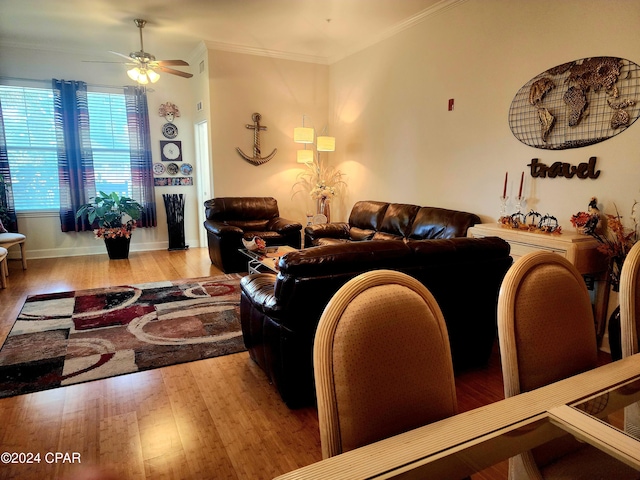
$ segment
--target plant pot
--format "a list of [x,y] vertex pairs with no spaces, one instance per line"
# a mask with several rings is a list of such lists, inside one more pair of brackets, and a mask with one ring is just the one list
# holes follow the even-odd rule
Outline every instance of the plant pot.
[[105,245],[110,259],[127,259],[129,254],[130,240],[132,239],[122,236],[121,237],[109,238],[104,238]]

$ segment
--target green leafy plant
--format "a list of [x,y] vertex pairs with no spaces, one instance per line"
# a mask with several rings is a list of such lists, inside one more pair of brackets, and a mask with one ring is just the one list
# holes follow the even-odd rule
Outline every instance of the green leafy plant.
[[129,238],[132,232],[135,228],[135,221],[139,219],[141,215],[142,207],[137,201],[125,196],[120,196],[115,192],[108,194],[104,192],[100,191],[98,195],[92,197],[91,202],[83,205],[79,208],[76,214],[76,219],[86,215],[88,220],[91,224],[97,223],[99,228],[93,231],[97,238],[113,238],[123,236]]

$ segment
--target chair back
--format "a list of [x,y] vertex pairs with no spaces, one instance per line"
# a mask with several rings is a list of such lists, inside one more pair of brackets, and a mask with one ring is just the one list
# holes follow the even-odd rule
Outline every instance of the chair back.
[[323,458],[327,458],[444,418],[455,414],[457,410],[455,383],[447,330],[441,311],[431,293],[419,282],[406,274],[389,270],[377,270],[358,275],[340,288],[325,309],[319,323],[314,344],[314,367]]
[[[640,241],[632,247],[626,258],[621,271],[619,295],[620,307],[620,326],[622,358],[639,353],[640,311]],[[625,431],[635,437],[640,439],[640,403],[636,403],[625,408]]]
[[619,296],[620,306],[621,330],[621,345],[623,358],[639,352],[639,345],[638,332],[640,332],[640,242],[637,242],[632,248],[626,258],[621,271]]
[[501,285],[498,304],[498,331],[505,387],[505,398],[532,390],[593,368],[597,366],[597,343],[591,302],[584,280],[579,272],[569,261],[557,254],[544,252],[534,252],[519,258],[507,273]]
[[[596,367],[597,363],[597,342],[591,303],[584,280],[579,272],[568,260],[557,254],[539,251],[527,254],[516,261],[506,275],[501,286],[498,303],[498,332],[506,398],[535,389]],[[538,466],[543,466],[581,447],[572,437],[565,436],[509,460],[510,478],[540,478]]]

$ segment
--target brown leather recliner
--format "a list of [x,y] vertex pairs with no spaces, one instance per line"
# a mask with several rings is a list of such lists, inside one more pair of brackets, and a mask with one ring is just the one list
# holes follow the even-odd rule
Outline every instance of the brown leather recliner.
[[302,227],[300,223],[285,219],[279,216],[279,211],[276,199],[269,197],[222,197],[209,200],[204,203],[206,216],[204,226],[207,232],[209,255],[212,263],[226,273],[247,271],[248,258],[238,251],[243,247],[242,238],[250,239],[256,235],[265,240],[267,246],[274,246],[287,245],[299,249],[301,245],[301,231]]

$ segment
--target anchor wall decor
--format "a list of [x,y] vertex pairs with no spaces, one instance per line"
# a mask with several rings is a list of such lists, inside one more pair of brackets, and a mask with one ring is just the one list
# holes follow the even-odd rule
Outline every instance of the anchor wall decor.
[[256,166],[262,165],[267,162],[275,156],[277,149],[274,149],[271,154],[270,154],[265,157],[260,157],[261,152],[260,145],[260,131],[268,128],[260,125],[261,115],[255,112],[252,116],[254,123],[253,125],[249,124],[245,125],[247,129],[254,129],[254,136],[253,157],[246,155],[238,146],[236,149],[239,154],[248,162]]

